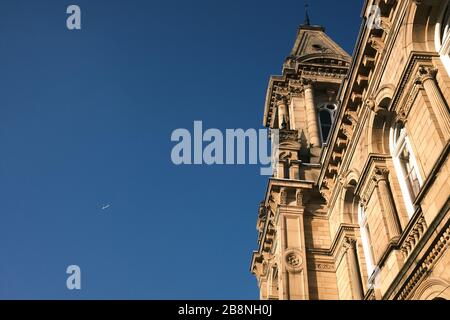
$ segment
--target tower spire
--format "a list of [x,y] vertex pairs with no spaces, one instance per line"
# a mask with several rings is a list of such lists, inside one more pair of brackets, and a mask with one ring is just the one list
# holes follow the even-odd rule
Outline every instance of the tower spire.
[[308,11],[309,5],[308,3],[305,3],[305,18],[304,25],[306,26],[310,26],[310,19]]

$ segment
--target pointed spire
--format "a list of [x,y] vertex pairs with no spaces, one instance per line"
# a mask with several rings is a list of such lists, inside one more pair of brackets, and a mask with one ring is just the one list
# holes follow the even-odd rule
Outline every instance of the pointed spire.
[[305,5],[305,19],[304,24],[305,26],[309,26],[311,25],[310,23],[310,19],[308,11],[309,6],[307,2]]

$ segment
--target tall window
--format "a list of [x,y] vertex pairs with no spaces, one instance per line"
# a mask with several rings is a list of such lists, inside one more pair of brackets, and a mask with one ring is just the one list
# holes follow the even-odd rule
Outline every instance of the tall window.
[[334,104],[324,104],[319,107],[318,112],[319,123],[322,142],[322,144],[323,144],[327,143],[333,122],[334,122],[335,113],[336,109],[336,105]]
[[405,203],[409,216],[411,216],[414,212],[413,203],[419,192],[423,182],[420,176],[417,164],[403,123],[398,122],[392,132],[391,141],[392,141],[391,150],[397,174]]
[[373,273],[375,269],[374,258],[374,252],[372,244],[370,229],[369,228],[366,214],[363,206],[359,204],[358,211],[358,216],[363,247],[365,260],[366,264],[368,277],[370,278]]
[[440,55],[445,67],[450,75],[450,6],[448,0],[443,2],[443,7],[441,18],[437,24],[436,29],[435,35],[436,43],[436,50]]

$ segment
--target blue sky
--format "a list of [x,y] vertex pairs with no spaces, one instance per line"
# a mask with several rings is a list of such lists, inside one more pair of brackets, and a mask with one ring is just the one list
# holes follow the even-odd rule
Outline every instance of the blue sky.
[[[172,131],[177,128],[192,129],[194,120],[202,120],[204,128],[261,128],[264,101],[269,75],[280,73],[282,63],[291,50],[298,26],[304,20],[303,1],[230,0],[154,1],[133,0],[127,1],[98,0],[52,1],[1,0],[0,8],[0,298],[51,299],[257,299],[258,295],[256,281],[249,271],[251,253],[256,247],[257,234],[255,228],[258,204],[264,194],[267,178],[259,175],[259,166],[174,166],[170,160]],[[359,30],[362,1],[316,1],[309,4],[312,23],[324,25],[329,35],[351,54]],[[66,27],[66,8],[71,4],[80,5],[82,13],[82,31],[69,31]],[[70,291],[66,288],[66,267],[73,264],[79,265],[82,273],[82,289]],[[102,204],[111,204],[108,209],[102,211]]]

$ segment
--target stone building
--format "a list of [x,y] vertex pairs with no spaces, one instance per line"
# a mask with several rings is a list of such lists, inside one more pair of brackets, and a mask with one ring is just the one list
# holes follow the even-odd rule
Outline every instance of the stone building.
[[269,181],[264,199],[260,205],[257,223],[258,247],[252,257],[251,269],[258,281],[261,299],[450,299],[450,214],[449,210],[450,170],[449,150],[450,128],[450,5],[448,0],[365,0],[362,26],[352,58],[327,36],[323,28],[306,23],[300,27],[291,53],[283,64],[282,75],[271,77],[267,93],[263,120],[266,127],[279,130],[279,148],[274,156],[279,161]]

